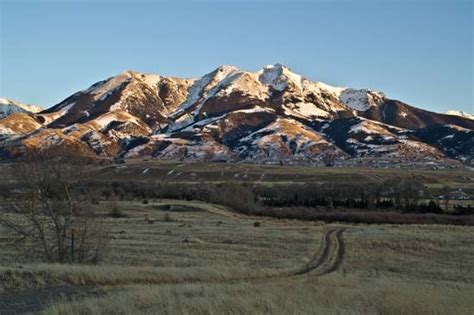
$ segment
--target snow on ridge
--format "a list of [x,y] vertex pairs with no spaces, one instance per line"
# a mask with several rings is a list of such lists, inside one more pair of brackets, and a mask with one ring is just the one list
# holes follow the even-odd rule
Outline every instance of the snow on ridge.
[[464,111],[450,110],[445,113],[447,115],[457,116],[469,119],[474,120],[474,115],[472,115]]
[[[194,81],[188,89],[188,94],[185,100],[168,116],[172,119],[177,119],[190,109],[196,106],[191,114],[195,117],[207,99],[216,95],[227,94],[237,89],[250,92],[263,100],[267,98],[271,88],[282,92],[291,85],[302,92],[314,90],[318,93],[324,91],[332,95],[342,103],[352,109],[364,111],[380,103],[380,99],[384,98],[384,94],[367,89],[358,90],[349,88],[331,86],[322,82],[313,83],[300,75],[293,72],[287,67],[278,63],[274,65],[269,65],[256,72],[243,71],[234,66],[224,65]],[[86,92],[94,95],[94,99],[104,100],[118,89],[130,79],[140,77],[148,84],[153,87],[157,87],[159,81],[163,78],[157,74],[142,74],[130,71],[126,71],[116,76],[92,85]],[[327,116],[324,110],[314,107],[310,114],[310,106],[303,104],[301,110],[295,111],[304,116]],[[253,79],[239,82],[239,78],[249,74]],[[110,110],[120,109],[121,102],[119,100]],[[255,83],[247,84],[255,79]]]
[[264,84],[268,85],[274,88],[275,90],[282,91],[288,87],[288,83],[291,82],[297,87],[301,90],[303,90],[303,77],[299,75],[294,73],[287,67],[278,63],[274,65],[267,65],[261,70],[256,73],[259,75],[259,81]]
[[337,87],[329,85],[323,82],[322,82],[318,81],[320,82],[316,82],[313,84],[317,86],[316,87],[327,92],[328,92],[334,96],[338,99],[342,92],[348,88],[344,87]]
[[268,97],[268,87],[260,84],[257,73],[240,71],[224,79],[214,93],[210,93],[209,97],[210,96],[224,96],[230,94],[236,90],[241,91],[245,94],[251,95],[263,101],[265,101]]
[[10,114],[17,113],[27,112],[32,113],[37,113],[43,110],[42,108],[36,105],[33,105],[25,104],[6,98],[0,98],[0,119],[9,116]]
[[227,74],[223,75],[219,78],[218,83],[215,85],[209,90],[208,90],[207,94],[204,98],[192,113],[193,116],[197,115],[200,111],[203,106],[208,99],[216,95],[216,93],[222,89],[224,87],[230,84],[238,77],[243,74],[238,69],[234,71],[229,71]]
[[189,92],[187,97],[185,101],[181,103],[175,112],[170,117],[175,118],[181,114],[200,100],[206,90],[210,90],[217,85],[223,80],[229,76],[236,73],[241,71],[237,67],[233,66],[220,66],[215,70],[194,81],[194,84],[189,88]]
[[385,97],[384,93],[376,91],[369,89],[356,89],[344,87],[338,87],[332,86],[322,82],[317,82],[313,84],[317,87],[316,88],[326,92],[332,95],[342,103],[347,106],[353,109],[360,111],[364,111],[372,107],[380,104]]
[[98,82],[89,87],[87,90],[81,92],[86,93],[93,95],[95,101],[100,100],[104,100],[115,91],[122,87],[125,84],[131,81],[133,74],[134,73],[130,71],[126,71],[114,77],[109,78],[103,81]]

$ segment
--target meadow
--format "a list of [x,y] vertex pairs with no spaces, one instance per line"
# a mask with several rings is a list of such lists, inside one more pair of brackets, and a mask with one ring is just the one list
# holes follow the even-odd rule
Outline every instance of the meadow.
[[[146,204],[130,201],[119,202],[121,217],[109,217],[110,204],[106,202],[100,204],[112,237],[108,251],[100,265],[39,264],[24,257],[20,265],[15,258],[19,250],[2,239],[0,279],[2,313],[11,310],[42,311],[48,314],[91,313],[129,314],[138,313],[197,313],[206,314],[229,313],[383,313],[445,313],[468,314],[474,306],[470,293],[474,287],[474,231],[471,227],[426,225],[347,225],[245,216],[221,206],[202,203],[170,200],[155,200]],[[340,243],[333,242],[324,250],[328,230],[344,228]],[[327,252],[327,259],[313,269],[309,266],[322,255]],[[339,263],[336,252],[342,252]]]
[[[99,198],[92,204],[111,239],[98,264],[56,263],[40,262],[12,241],[4,227],[0,227],[0,314],[39,312],[47,314],[251,314],[470,314],[474,308],[472,293],[474,286],[474,228],[466,225],[434,224],[351,224],[343,222],[327,223],[321,220],[297,220],[242,213],[228,206],[199,201],[156,198],[135,198],[126,194],[125,198]],[[199,164],[195,165],[173,162],[133,161],[124,165],[105,165],[97,168],[95,180],[107,181],[124,179],[148,183],[171,180],[183,183],[227,182],[238,177],[255,182],[260,181],[269,186],[284,182],[332,181],[341,183],[350,179],[361,183],[381,180],[388,177],[421,176],[429,187],[435,190],[447,182],[467,191],[472,188],[472,174],[465,170],[425,170],[309,168],[297,168],[274,166]],[[13,179],[6,174],[6,182],[13,184]],[[5,198],[1,206],[8,204]]]

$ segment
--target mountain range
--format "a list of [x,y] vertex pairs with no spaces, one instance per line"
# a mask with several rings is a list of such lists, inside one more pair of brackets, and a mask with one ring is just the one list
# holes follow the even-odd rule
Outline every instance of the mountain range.
[[244,71],[232,66],[222,66],[197,79],[187,79],[128,71],[99,82],[66,98],[61,102],[45,110],[6,99],[0,99],[0,158],[9,159],[20,157],[28,150],[46,150],[59,147],[76,152],[81,155],[111,159],[134,158],[149,158],[237,162],[328,165],[361,163],[369,165],[397,165],[407,163],[474,164],[474,121],[469,114],[461,112],[442,114],[427,111],[390,98],[376,90],[334,87],[321,82],[313,82],[280,64],[266,66],[255,72]]

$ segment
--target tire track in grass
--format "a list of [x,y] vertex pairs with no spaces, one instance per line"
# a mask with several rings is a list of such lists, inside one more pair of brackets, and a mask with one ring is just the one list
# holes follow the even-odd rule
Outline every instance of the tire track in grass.
[[[284,277],[299,276],[311,273],[318,276],[322,276],[336,271],[343,261],[345,253],[345,249],[343,237],[343,233],[347,230],[347,227],[337,227],[329,230],[323,235],[323,243],[308,263],[301,267],[294,270],[281,273],[270,276],[258,276],[243,278],[240,280],[262,279],[267,278],[267,279]],[[236,219],[240,219],[246,216],[229,210],[224,207],[219,207],[214,205],[198,203],[194,203],[194,206],[199,209],[215,214],[233,218]],[[189,205],[189,202],[175,201],[169,203],[176,205]]]
[[331,273],[337,270],[344,259],[345,249],[342,235],[346,228],[342,227],[340,228],[335,228],[331,229],[324,234],[322,246],[315,254],[311,260],[304,266],[294,271],[288,273],[287,276],[298,276],[308,274],[313,274],[319,276]]

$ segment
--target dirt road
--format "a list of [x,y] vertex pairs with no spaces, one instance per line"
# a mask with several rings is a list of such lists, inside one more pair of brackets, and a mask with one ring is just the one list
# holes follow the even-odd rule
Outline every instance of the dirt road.
[[311,273],[311,274],[321,276],[336,271],[343,261],[345,249],[342,234],[347,228],[341,227],[331,229],[324,234],[324,241],[320,249],[315,254],[311,261],[304,266],[288,274],[291,276],[296,276]]

